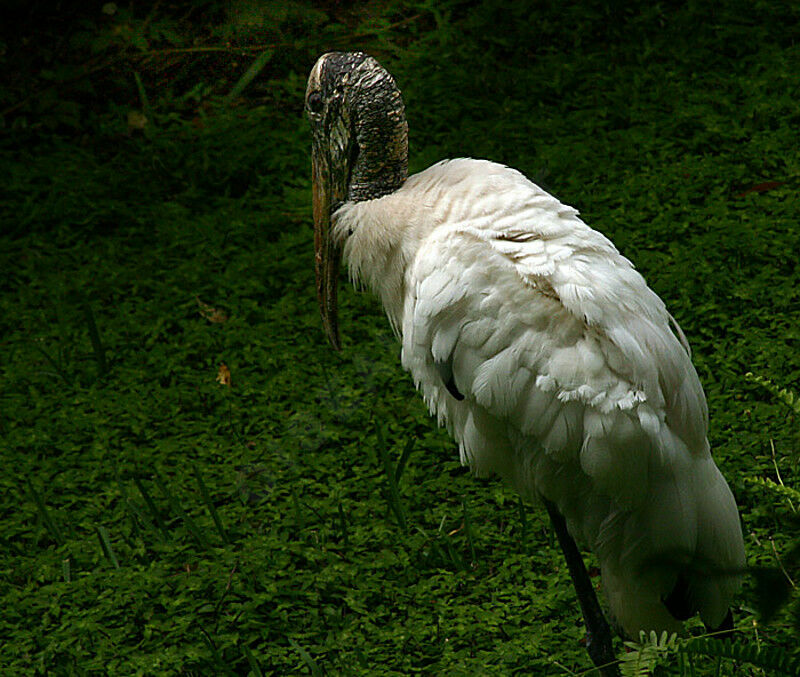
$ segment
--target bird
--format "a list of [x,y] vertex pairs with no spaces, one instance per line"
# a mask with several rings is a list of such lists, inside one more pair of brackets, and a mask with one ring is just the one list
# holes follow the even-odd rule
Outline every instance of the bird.
[[[376,293],[401,344],[401,360],[431,412],[457,441],[461,461],[479,476],[498,475],[526,500],[544,505],[567,562],[586,625],[589,655],[604,674],[615,674],[612,626],[622,637],[638,638],[640,631],[679,631],[683,621],[698,614],[709,630],[732,630],[731,602],[739,587],[746,554],[735,496],[710,454],[708,407],[685,336],[659,296],[606,236],[588,226],[577,212],[512,168],[486,160],[464,158],[445,160],[408,177],[408,127],[402,95],[394,79],[373,57],[361,52],[332,52],[321,55],[309,74],[304,107],[310,124],[316,288],[324,332],[333,348],[341,350],[337,295],[340,261],[345,260],[352,280]],[[587,574],[578,544],[596,554],[610,625]]]

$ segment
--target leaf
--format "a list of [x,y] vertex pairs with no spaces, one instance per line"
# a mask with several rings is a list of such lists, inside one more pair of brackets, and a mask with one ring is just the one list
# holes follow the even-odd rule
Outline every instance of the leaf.
[[229,368],[223,362],[219,368],[217,376],[216,381],[222,385],[229,387],[231,386],[231,373]]
[[784,185],[784,183],[779,181],[769,181],[757,184],[737,194],[736,197],[739,198],[743,197],[751,193],[760,193],[769,191]]
[[213,323],[218,324],[225,323],[228,319],[228,315],[224,310],[217,308],[205,303],[196,296],[196,300],[200,308],[199,312],[201,316]]
[[127,125],[130,130],[142,130],[148,125],[148,118],[140,111],[134,110],[127,113]]

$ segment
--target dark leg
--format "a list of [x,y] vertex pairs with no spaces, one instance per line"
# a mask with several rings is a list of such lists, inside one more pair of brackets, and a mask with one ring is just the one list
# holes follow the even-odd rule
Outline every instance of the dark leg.
[[604,677],[618,677],[619,672],[612,646],[612,632],[603,614],[580,553],[573,539],[568,532],[565,520],[553,503],[545,500],[544,504],[550,517],[553,528],[565,557],[583,615],[587,631],[587,650],[593,662]]

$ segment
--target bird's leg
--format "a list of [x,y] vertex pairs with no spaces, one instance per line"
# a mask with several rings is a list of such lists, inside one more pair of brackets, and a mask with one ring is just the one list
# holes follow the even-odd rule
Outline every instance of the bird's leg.
[[729,609],[726,616],[718,627],[714,628],[704,624],[707,633],[714,634],[717,639],[733,639],[735,634],[734,621],[731,608]]
[[602,611],[578,547],[568,531],[565,520],[551,501],[543,500],[566,561],[583,615],[587,632],[587,650],[593,662],[604,677],[618,677],[619,672],[612,646],[612,631]]

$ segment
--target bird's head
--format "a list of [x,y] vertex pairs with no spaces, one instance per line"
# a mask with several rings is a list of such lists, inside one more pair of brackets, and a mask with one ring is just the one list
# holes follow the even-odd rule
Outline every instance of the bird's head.
[[376,199],[394,191],[402,185],[407,176],[408,132],[401,94],[390,74],[373,58],[363,53],[331,52],[320,57],[310,73],[305,100],[305,109],[312,128],[312,180],[317,292],[324,330],[332,346],[338,350],[340,346],[337,310],[337,287],[341,245],[333,236],[331,215],[344,202]]

